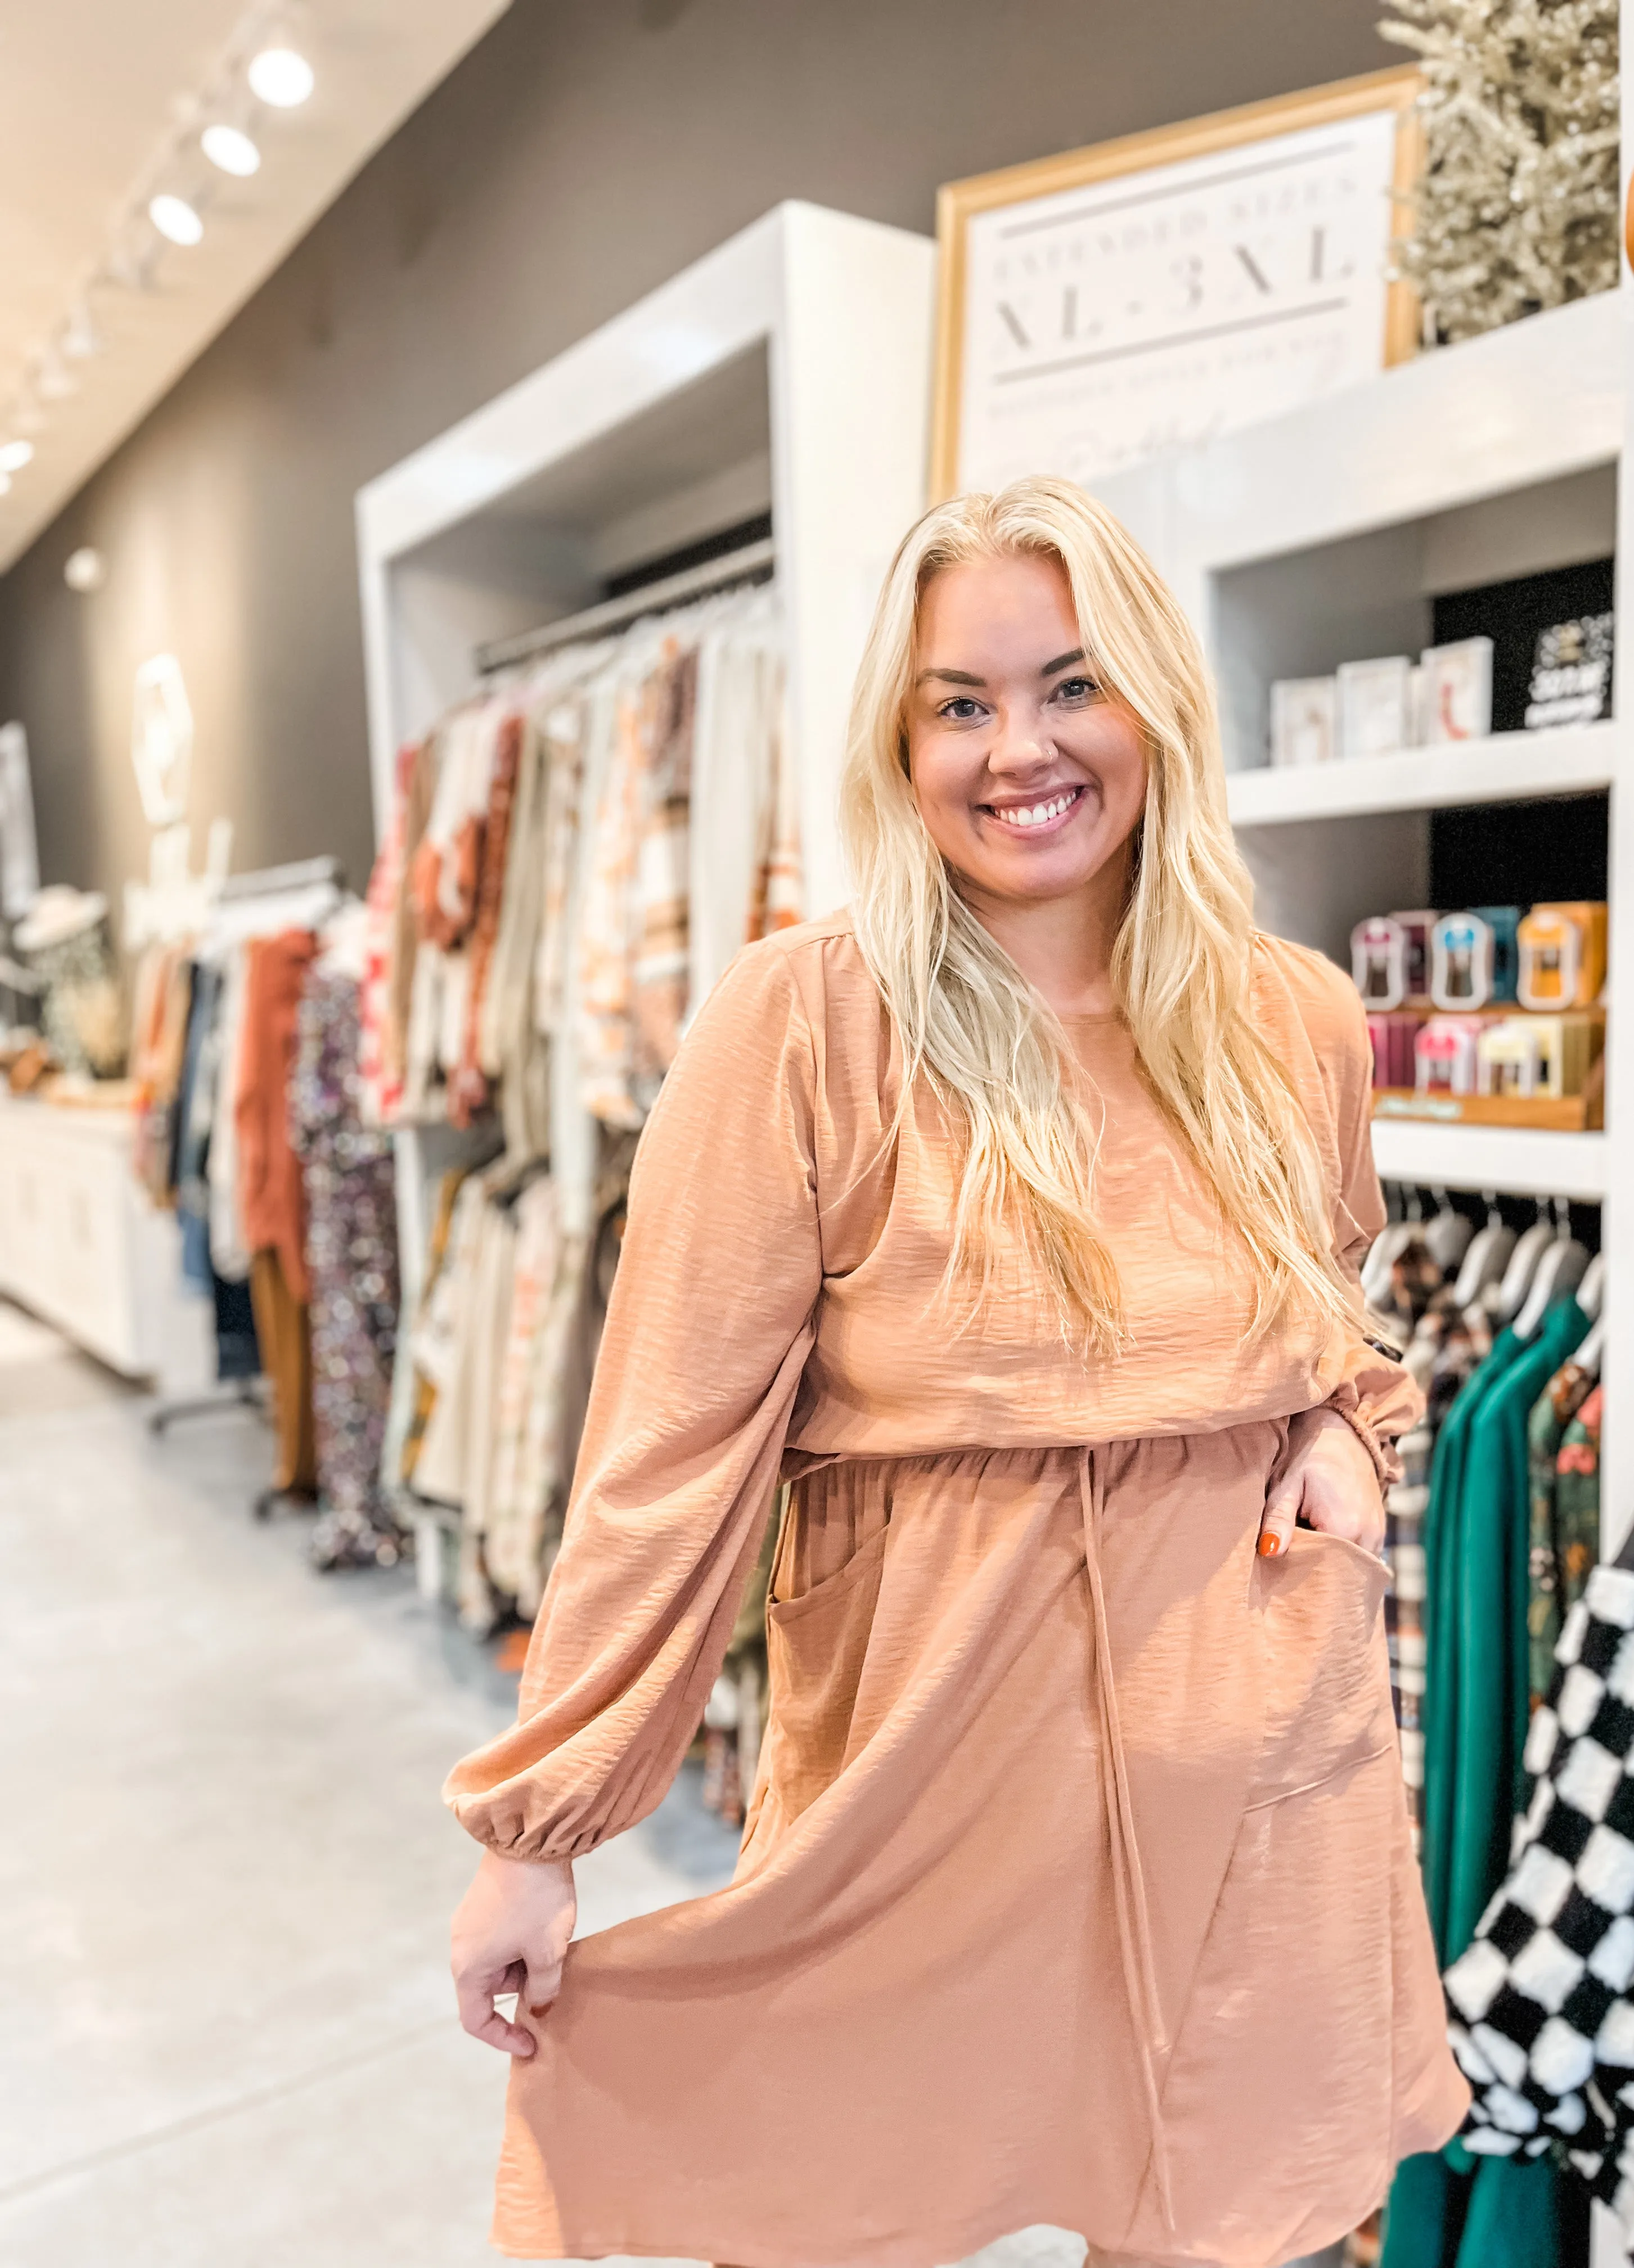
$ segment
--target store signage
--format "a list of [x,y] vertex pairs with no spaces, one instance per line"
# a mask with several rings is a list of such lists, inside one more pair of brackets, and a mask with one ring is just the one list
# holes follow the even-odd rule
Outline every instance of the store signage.
[[1205,439],[1363,379],[1415,350],[1418,313],[1411,288],[1390,277],[1390,244],[1407,226],[1405,202],[1417,167],[1417,70],[1394,70],[945,186],[939,200],[940,294],[932,479],[938,494],[997,486],[1028,473],[1057,473],[1084,482],[1160,451]]

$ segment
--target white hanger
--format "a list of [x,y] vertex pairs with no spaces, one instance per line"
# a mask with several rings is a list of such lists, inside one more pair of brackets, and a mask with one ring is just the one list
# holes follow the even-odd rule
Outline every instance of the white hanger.
[[1553,1240],[1541,1256],[1526,1299],[1515,1318],[1513,1325],[1518,1337],[1527,1340],[1535,1334],[1552,1304],[1569,1294],[1579,1282],[1590,1262],[1587,1248],[1571,1235],[1569,1204],[1558,1198],[1550,1201],[1557,1219]]
[[1416,1191],[1408,1198],[1405,1217],[1387,1224],[1371,1247],[1361,1273],[1361,1287],[1369,1307],[1378,1308],[1389,1293],[1393,1263],[1421,1227],[1421,1209]]
[[1595,1322],[1570,1359],[1587,1374],[1598,1381],[1601,1364],[1606,1329],[1605,1318],[1601,1317]]
[[1473,1305],[1480,1296],[1503,1276],[1518,1241],[1514,1233],[1505,1226],[1497,1210],[1496,1192],[1485,1191],[1488,1211],[1487,1223],[1476,1232],[1466,1253],[1453,1292],[1454,1304],[1461,1309]]
[[1438,1211],[1424,1228],[1424,1240],[1433,1259],[1446,1276],[1451,1274],[1462,1261],[1476,1234],[1474,1224],[1463,1214],[1453,1208],[1444,1189],[1431,1191],[1438,1202]]
[[1540,1200],[1540,1216],[1531,1227],[1523,1232],[1514,1245],[1502,1278],[1496,1303],[1496,1313],[1500,1322],[1508,1323],[1524,1305],[1543,1254],[1556,1240],[1555,1229],[1542,1216]]
[[1591,1260],[1577,1288],[1575,1295],[1579,1307],[1593,1322],[1600,1317],[1603,1302],[1605,1273],[1605,1260],[1603,1252],[1595,1255]]

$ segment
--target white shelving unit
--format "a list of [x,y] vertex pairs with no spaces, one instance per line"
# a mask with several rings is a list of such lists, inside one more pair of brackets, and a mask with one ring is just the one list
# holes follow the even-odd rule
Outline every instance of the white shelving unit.
[[1421,1185],[1473,1190],[1542,1191],[1583,1202],[1600,1202],[1606,1195],[1609,1174],[1608,1136],[1503,1127],[1444,1125],[1415,1118],[1376,1121],[1373,1130],[1374,1156],[1381,1178]]
[[1229,807],[1234,825],[1244,828],[1568,795],[1608,789],[1613,779],[1616,729],[1612,720],[1590,725],[1498,735],[1455,746],[1407,749],[1375,757],[1284,770],[1266,766],[1236,772],[1228,780]]
[[847,895],[837,836],[836,780],[850,690],[875,596],[895,544],[925,504],[934,260],[931,239],[802,202],[786,202],[364,488],[356,500],[376,820],[387,811],[394,751],[470,687],[475,648],[570,613],[601,596],[606,578],[770,510],[790,633],[791,699],[804,784],[803,851],[810,911],[828,912]]
[[[1446,349],[1285,416],[1102,480],[1097,490],[1145,544],[1203,633],[1219,685],[1231,806],[1265,925],[1347,961],[1349,931],[1364,914],[1428,903],[1430,814],[1437,809],[1608,792],[1613,999],[1634,1000],[1634,799],[1623,792],[1624,731],[1620,720],[1284,771],[1268,766],[1269,688],[1275,678],[1326,673],[1341,662],[1428,644],[1434,596],[1607,556],[1616,549],[1619,510],[1631,512],[1624,405],[1634,397],[1628,287]],[[1634,1052],[1614,1010],[1609,1022],[1608,1133],[1571,1134],[1392,1119],[1374,1123],[1374,1153],[1383,1176],[1428,1185],[1601,1202],[1609,1268],[1603,1475],[1608,1543],[1634,1511]],[[1634,715],[1634,595],[1618,578],[1616,718]]]
[[[808,911],[827,913],[847,895],[837,827],[837,786],[850,696],[875,596],[895,544],[925,504],[935,252],[929,239],[800,202],[784,203],[365,487],[356,501],[376,823],[387,814],[394,752],[472,687],[475,648],[556,620],[603,597],[607,579],[769,512],[788,636],[791,711],[801,779],[802,857]],[[399,1194],[407,1300],[424,1241],[427,1182],[453,1142],[442,1129],[399,1138]],[[552,1145],[569,1211],[588,1205],[593,1142],[587,1120],[563,1100]],[[572,1096],[567,1074],[552,1083],[556,1098]]]

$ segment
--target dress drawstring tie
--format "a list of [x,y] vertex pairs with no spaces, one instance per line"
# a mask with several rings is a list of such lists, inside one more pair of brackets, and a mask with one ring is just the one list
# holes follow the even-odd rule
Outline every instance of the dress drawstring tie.
[[1078,1477],[1084,1519],[1086,1567],[1093,1616],[1098,1712],[1105,1764],[1103,1776],[1115,1910],[1126,1994],[1137,2049],[1150,2131],[1153,2174],[1166,2229],[1174,2232],[1168,2160],[1157,2076],[1157,2057],[1167,2052],[1148,1912],[1112,1663],[1100,1556],[1104,1507],[1103,1462],[1086,1446],[1080,1452]]

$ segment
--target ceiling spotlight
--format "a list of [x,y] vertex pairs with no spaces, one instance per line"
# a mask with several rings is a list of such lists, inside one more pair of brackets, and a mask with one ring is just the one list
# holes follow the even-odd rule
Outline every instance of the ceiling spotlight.
[[48,348],[40,357],[36,364],[33,380],[34,389],[41,401],[49,401],[69,399],[79,391],[79,381],[76,374],[69,368],[55,348]]
[[7,475],[21,470],[32,460],[35,453],[33,444],[26,439],[18,438],[0,444],[0,473]]
[[72,552],[64,563],[63,573],[66,585],[78,594],[89,594],[101,588],[106,579],[107,570],[104,556],[92,546],[82,546]]
[[259,168],[261,161],[260,150],[247,134],[234,126],[221,122],[205,127],[200,140],[204,155],[218,170],[239,179],[252,176]]
[[102,351],[105,342],[96,326],[88,304],[82,301],[75,309],[60,334],[60,346],[63,353],[75,360],[90,359]]
[[191,247],[202,241],[203,225],[196,210],[185,199],[173,194],[161,193],[149,201],[148,214],[154,225],[167,240],[179,246]]
[[248,85],[258,99],[274,108],[297,107],[309,98],[314,86],[314,72],[306,59],[293,48],[275,46],[263,49],[252,59],[247,69]]

